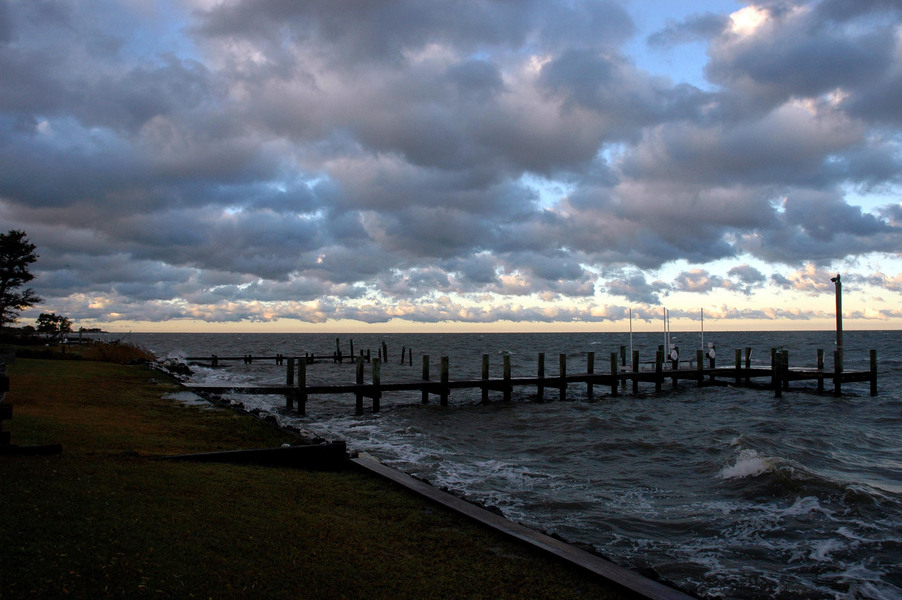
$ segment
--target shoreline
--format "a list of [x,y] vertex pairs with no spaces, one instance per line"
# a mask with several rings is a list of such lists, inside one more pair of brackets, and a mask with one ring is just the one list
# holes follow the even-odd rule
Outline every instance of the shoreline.
[[[547,553],[560,560],[586,570],[619,587],[647,600],[690,600],[695,598],[663,580],[655,579],[618,565],[593,549],[580,548],[571,541],[558,536],[551,536],[508,519],[493,507],[445,491],[428,482],[383,464],[380,460],[361,451],[351,453],[348,458],[352,467],[371,473],[406,489],[429,501],[440,505],[497,532]],[[258,409],[247,410],[242,402],[234,403],[216,394],[199,393],[185,386],[181,380],[176,379],[185,391],[205,399],[209,403],[259,419],[273,427],[294,433],[314,447],[330,444],[345,444],[344,440],[327,440],[290,425],[282,425],[271,415],[261,416],[262,411]],[[202,458],[195,456],[196,460],[219,460],[219,456]],[[250,457],[234,457],[234,461],[255,460]],[[331,454],[325,460],[329,461],[327,468],[334,465]]]
[[0,457],[0,475],[12,484],[5,496],[6,517],[0,527],[0,559],[4,565],[3,595],[35,597],[133,595],[244,597],[250,590],[272,598],[329,597],[339,593],[351,597],[634,598],[594,576],[510,540],[377,477],[352,470],[335,473],[287,468],[152,460],[152,456],[253,447],[276,447],[298,441],[300,436],[230,410],[203,410],[160,397],[179,387],[146,367],[75,361],[21,359],[11,366],[11,391],[6,400],[15,407],[15,419],[8,424],[14,444],[61,442],[63,454],[47,457]]

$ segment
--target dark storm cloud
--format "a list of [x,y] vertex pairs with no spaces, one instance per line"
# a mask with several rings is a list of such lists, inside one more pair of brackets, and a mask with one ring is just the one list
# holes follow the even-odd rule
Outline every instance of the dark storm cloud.
[[[626,45],[640,33],[621,2],[504,2],[239,0],[195,6],[190,0],[153,9],[103,0],[80,3],[0,2],[0,226],[26,229],[41,250],[40,293],[85,318],[114,314],[147,319],[188,318],[217,321],[293,318],[316,322],[345,316],[373,323],[395,318],[428,321],[622,319],[622,309],[597,302],[601,293],[652,306],[672,292],[752,294],[765,286],[801,288],[748,265],[750,258],[797,267],[871,253],[899,256],[902,216],[896,204],[865,211],[847,190],[887,192],[899,186],[902,71],[898,37],[899,2],[770,3],[760,7],[761,23],[739,30],[726,14],[695,14],[642,38],[658,50],[689,42],[707,42],[709,87],[702,89],[681,82],[679,73],[654,74],[638,68]],[[666,284],[653,272],[677,262],[682,272]],[[545,302],[544,308],[524,308],[526,298]],[[712,261],[729,265],[716,273]]]

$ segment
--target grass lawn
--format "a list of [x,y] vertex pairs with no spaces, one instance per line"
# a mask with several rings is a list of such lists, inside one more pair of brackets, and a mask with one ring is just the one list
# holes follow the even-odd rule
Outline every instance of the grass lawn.
[[11,389],[5,401],[13,404],[13,420],[3,423],[17,445],[62,443],[61,456],[0,456],[0,598],[248,598],[610,598],[625,597],[597,578],[518,544],[371,475],[355,471],[311,472],[296,469],[152,460],[153,455],[278,446],[298,439],[257,419],[225,409],[203,410],[160,398],[178,388],[171,381],[145,367],[86,361],[19,359],[9,367]]

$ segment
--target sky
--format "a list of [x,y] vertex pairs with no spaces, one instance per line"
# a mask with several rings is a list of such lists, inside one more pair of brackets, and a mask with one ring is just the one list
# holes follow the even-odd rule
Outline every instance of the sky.
[[0,231],[24,230],[38,249],[32,286],[45,302],[22,312],[19,324],[31,324],[42,311],[69,316],[77,326],[119,331],[627,331],[658,330],[666,307],[674,330],[704,327],[713,330],[833,329],[836,315],[834,275],[841,274],[845,329],[901,329],[902,318],[902,0],[763,1],[553,0],[158,0],[0,0]]

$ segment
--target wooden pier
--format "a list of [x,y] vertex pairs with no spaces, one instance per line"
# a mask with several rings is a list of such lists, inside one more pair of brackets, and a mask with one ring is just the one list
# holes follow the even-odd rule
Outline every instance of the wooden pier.
[[365,382],[365,357],[356,357],[356,375],[354,384],[308,385],[307,378],[308,357],[253,357],[254,360],[277,360],[286,365],[286,381],[284,385],[218,385],[185,384],[187,388],[198,393],[229,394],[272,394],[285,396],[288,410],[296,404],[299,414],[305,414],[307,400],[311,395],[345,394],[354,395],[356,414],[364,413],[364,398],[371,399],[373,412],[379,412],[383,394],[390,392],[420,392],[424,404],[433,396],[438,396],[441,406],[447,406],[452,390],[481,389],[483,402],[489,402],[489,392],[500,393],[504,401],[510,401],[514,388],[535,388],[538,401],[544,401],[546,388],[556,390],[560,400],[566,400],[568,387],[575,384],[585,384],[587,397],[593,397],[596,385],[605,388],[613,397],[625,393],[629,383],[633,395],[639,394],[639,383],[653,384],[655,393],[660,393],[668,379],[675,388],[681,380],[694,382],[698,386],[727,385],[773,390],[776,398],[791,388],[789,384],[806,381],[815,383],[816,387],[794,388],[794,391],[825,393],[825,382],[831,383],[833,396],[841,396],[843,383],[870,382],[870,395],[877,395],[877,367],[876,350],[870,350],[870,368],[866,371],[844,371],[841,354],[834,352],[834,369],[824,368],[824,351],[818,350],[816,367],[790,367],[787,351],[772,349],[770,367],[750,364],[751,348],[736,349],[734,364],[727,366],[716,366],[713,358],[707,359],[700,349],[692,362],[665,361],[663,347],[659,348],[652,368],[642,368],[638,351],[633,351],[630,364],[626,362],[625,347],[619,353],[612,352],[604,370],[595,370],[595,352],[587,352],[585,371],[569,373],[567,355],[559,354],[557,375],[546,375],[544,353],[538,353],[537,375],[533,376],[512,376],[510,355],[503,355],[503,377],[489,377],[489,355],[482,354],[482,377],[475,379],[451,380],[449,358],[441,357],[439,379],[432,379],[429,355],[423,355],[422,378],[401,382],[382,382],[383,360],[376,358],[371,360],[371,378]]
[[[200,356],[186,357],[185,362],[215,368],[220,366],[221,362],[239,361],[248,364],[275,361],[275,365],[283,365],[290,357],[297,361],[303,360],[308,364],[328,362],[341,363],[347,362],[352,363],[361,360],[369,364],[373,361],[371,349],[361,350],[355,356],[354,339],[349,340],[349,354],[345,354],[342,350],[340,338],[336,338],[336,350],[331,354],[323,354],[307,353],[303,356],[287,357],[281,354],[273,356],[256,356],[249,354],[238,356],[219,356],[215,354]],[[408,364],[412,364],[413,349],[402,346],[400,363],[404,364],[406,355]],[[388,352],[387,344],[383,341],[376,352],[379,360],[387,362]]]

